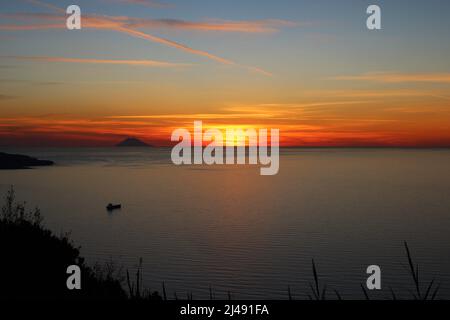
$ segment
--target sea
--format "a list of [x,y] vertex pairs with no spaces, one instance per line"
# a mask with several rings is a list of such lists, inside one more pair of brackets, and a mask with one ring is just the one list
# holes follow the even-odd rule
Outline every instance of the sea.
[[[418,266],[423,293],[431,280],[440,285],[437,298],[450,299],[450,149],[344,148],[281,148],[279,174],[272,176],[262,176],[258,165],[175,165],[170,161],[170,148],[1,148],[3,152],[23,154],[54,161],[55,166],[21,170],[0,170],[0,196],[13,186],[18,200],[25,201],[28,208],[39,207],[45,220],[44,225],[56,234],[70,232],[70,236],[90,265],[112,262],[133,275],[142,259],[142,281],[148,290],[161,292],[164,283],[168,298],[184,298],[190,295],[195,299],[288,299],[290,290],[292,299],[309,299],[312,295],[310,284],[314,284],[313,259],[318,275],[319,285],[326,288],[326,299],[337,299],[337,293],[344,299],[365,299],[360,285],[366,285],[368,266],[377,265],[381,271],[381,290],[369,291],[373,299],[392,299],[392,290],[398,298],[411,298],[415,288],[409,269],[404,243],[408,243],[414,264]],[[110,212],[105,210],[108,203],[121,204],[123,208]]]

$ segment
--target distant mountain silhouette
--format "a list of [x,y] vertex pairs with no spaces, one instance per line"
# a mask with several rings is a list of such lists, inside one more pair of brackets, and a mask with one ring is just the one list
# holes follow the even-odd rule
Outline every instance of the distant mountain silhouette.
[[46,160],[38,160],[38,159],[23,155],[11,154],[0,152],[0,169],[26,169],[30,167],[37,166],[49,166],[54,164],[54,162]]
[[151,147],[151,146],[140,140],[135,138],[128,138],[124,140],[116,145],[118,147]]

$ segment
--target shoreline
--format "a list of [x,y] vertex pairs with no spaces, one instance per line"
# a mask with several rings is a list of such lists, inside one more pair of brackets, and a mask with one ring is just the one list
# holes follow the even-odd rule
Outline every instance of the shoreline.
[[54,162],[49,160],[42,160],[32,157],[25,155],[0,152],[0,170],[10,170],[31,169],[32,167],[45,166],[50,166],[54,165]]

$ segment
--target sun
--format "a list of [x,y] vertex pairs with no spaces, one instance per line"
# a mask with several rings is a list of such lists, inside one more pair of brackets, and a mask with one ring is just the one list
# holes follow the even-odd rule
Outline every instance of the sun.
[[210,131],[210,130],[219,131],[222,133],[223,137],[222,144],[220,141],[216,141],[217,145],[227,146],[231,147],[248,146],[253,142],[254,144],[258,144],[258,133],[260,128],[254,125],[235,125],[227,124],[217,125],[212,124],[208,125],[203,125],[204,133]]

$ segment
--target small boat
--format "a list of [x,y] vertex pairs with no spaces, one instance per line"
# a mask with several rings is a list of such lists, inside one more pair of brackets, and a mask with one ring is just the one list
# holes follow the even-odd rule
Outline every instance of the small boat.
[[108,211],[112,211],[117,209],[121,209],[122,205],[120,204],[112,205],[114,204],[109,203],[106,208]]

